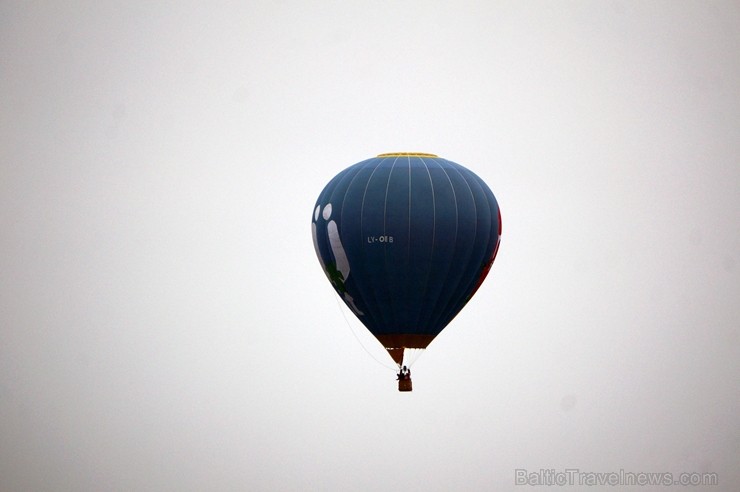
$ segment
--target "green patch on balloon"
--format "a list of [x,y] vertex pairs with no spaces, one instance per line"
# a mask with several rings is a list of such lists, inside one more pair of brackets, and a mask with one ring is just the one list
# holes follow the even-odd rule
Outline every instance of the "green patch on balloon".
[[336,263],[333,262],[326,265],[327,274],[331,282],[339,293],[343,295],[346,291],[346,288],[344,284],[345,278],[341,271],[337,270]]

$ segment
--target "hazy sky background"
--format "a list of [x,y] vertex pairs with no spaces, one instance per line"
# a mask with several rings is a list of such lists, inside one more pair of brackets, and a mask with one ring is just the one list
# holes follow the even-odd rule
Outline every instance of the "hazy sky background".
[[[514,470],[717,472],[721,491],[737,490],[740,479],[740,9],[737,2],[274,1],[233,2],[0,2],[0,491],[199,490],[526,490],[514,485]],[[309,224],[314,202],[326,182],[343,168],[377,154],[396,151],[432,152],[470,168],[490,185],[503,211],[503,241],[491,274],[476,296],[414,366],[414,393],[398,393],[393,373],[366,353],[391,364],[381,347],[337,300],[314,255]]]

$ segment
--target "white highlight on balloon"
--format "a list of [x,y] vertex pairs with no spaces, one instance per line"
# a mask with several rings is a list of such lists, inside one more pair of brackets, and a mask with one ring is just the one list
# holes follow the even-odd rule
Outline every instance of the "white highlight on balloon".
[[[334,256],[336,263],[336,268],[341,274],[344,281],[346,281],[350,272],[349,262],[340,238],[337,225],[335,221],[332,220],[327,223],[327,232],[331,250]],[[312,230],[314,247],[322,267],[330,280],[332,280],[327,270],[319,250],[317,225],[316,222],[312,222]],[[355,304],[351,295],[346,290],[343,294],[343,298],[346,304],[359,316],[365,315]],[[325,220],[329,220],[332,212],[332,207],[330,203],[324,207],[322,215]],[[314,221],[317,221],[320,209],[320,205],[315,209],[314,216]]]
[[336,268],[343,276],[345,280],[348,278],[350,270],[349,263],[339,235],[337,226],[335,221],[330,221],[327,225],[327,230],[331,249],[336,261]]
[[[312,232],[313,242],[316,254],[323,270],[326,272],[326,267],[320,252],[318,241],[318,237],[317,226],[315,222],[312,222]],[[318,207],[317,209],[317,215],[318,213]],[[328,278],[328,273],[327,276]]]

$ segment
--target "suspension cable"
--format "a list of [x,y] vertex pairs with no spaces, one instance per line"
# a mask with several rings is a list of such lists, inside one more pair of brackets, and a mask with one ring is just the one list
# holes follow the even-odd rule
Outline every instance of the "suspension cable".
[[394,373],[397,372],[398,368],[389,366],[376,358],[365,346],[355,332],[349,320],[346,315],[342,306],[338,294],[333,297],[335,297],[339,311],[340,311],[349,329],[353,336],[368,355],[379,364],[384,367],[393,371]]

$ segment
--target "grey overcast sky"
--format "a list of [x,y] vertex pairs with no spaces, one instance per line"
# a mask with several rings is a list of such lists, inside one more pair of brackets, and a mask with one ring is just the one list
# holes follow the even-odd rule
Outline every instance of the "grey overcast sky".
[[[729,1],[316,1],[136,1],[0,2],[0,491],[515,490],[516,469],[528,471],[716,473],[718,486],[693,489],[732,491],[740,484],[740,5]],[[314,201],[327,181],[345,167],[381,152],[428,151],[471,168],[489,184],[502,207],[503,239],[495,266],[478,294],[414,365],[414,393],[398,393],[387,355],[344,306],[340,306],[313,252],[310,224]]]

